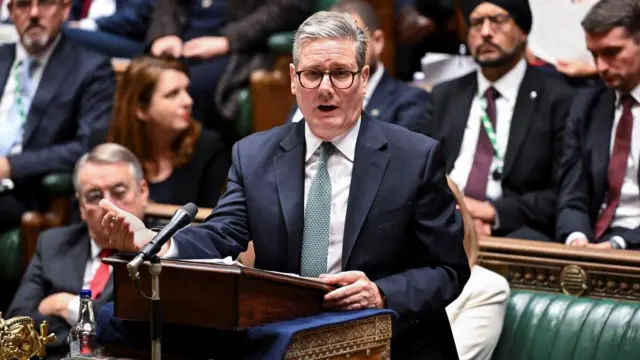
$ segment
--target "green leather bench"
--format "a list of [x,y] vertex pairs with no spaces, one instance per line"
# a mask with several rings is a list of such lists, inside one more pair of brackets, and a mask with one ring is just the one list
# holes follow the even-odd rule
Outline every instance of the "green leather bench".
[[587,298],[525,290],[512,290],[500,340],[493,354],[493,360],[627,360],[640,359],[640,306],[639,302]]

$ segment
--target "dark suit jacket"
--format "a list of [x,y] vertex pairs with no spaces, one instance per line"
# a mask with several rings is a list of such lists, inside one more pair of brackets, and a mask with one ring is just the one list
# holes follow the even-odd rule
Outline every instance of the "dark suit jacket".
[[[57,340],[46,348],[48,355],[64,352],[68,350],[67,338],[70,327],[64,319],[52,316],[45,316],[38,311],[39,304],[45,298],[50,295],[61,292],[77,294],[82,290],[85,267],[90,256],[91,246],[87,227],[83,222],[65,227],[53,228],[42,233],[38,240],[37,247],[18,290],[13,299],[5,318],[9,318],[18,315],[31,317],[38,329],[41,322],[46,320],[50,327],[49,331],[56,334]],[[96,315],[99,308],[113,299],[113,289],[112,278],[108,282],[100,296],[93,301],[94,311]]]
[[[24,131],[22,153],[8,156],[12,171],[11,176],[15,183],[17,196],[33,208],[35,202],[33,192],[38,186],[40,176],[54,172],[71,172],[80,156],[88,151],[88,140],[96,132],[106,133],[111,118],[115,87],[115,76],[108,58],[71,44],[62,37],[47,63],[29,111]],[[0,89],[5,87],[15,56],[15,44],[8,44],[0,47]]]
[[182,167],[174,169],[173,173],[160,184],[150,184],[150,198],[157,202],[180,205],[192,202],[198,206],[211,208],[215,207],[223,189],[230,165],[230,155],[220,135],[212,131],[203,128],[200,137],[197,141],[188,163]]
[[[222,36],[226,37],[230,44],[230,59],[223,76],[218,83],[216,95],[214,100],[221,114],[230,120],[235,116],[239,108],[239,104],[236,98],[236,91],[247,84],[251,72],[257,69],[271,67],[271,58],[266,47],[266,41],[270,35],[278,32],[294,30],[313,12],[314,2],[307,0],[245,0],[243,1],[227,1],[228,15],[228,22],[221,31]],[[147,36],[147,41],[149,45],[158,38],[169,35],[181,36],[183,27],[188,20],[186,13],[191,0],[158,0],[152,14],[150,27]]]
[[110,16],[102,17],[95,20],[99,30],[115,34],[121,35],[127,38],[139,41],[144,41],[150,23],[150,19],[153,8],[157,0],[118,0],[116,3],[116,12]]
[[[496,231],[496,235],[505,235],[521,227],[527,226],[553,237],[560,155],[562,150],[562,136],[568,111],[573,93],[570,87],[558,80],[550,78],[536,68],[528,67],[519,89],[509,135],[502,180],[503,197],[494,203],[499,220],[500,228]],[[451,171],[459,154],[473,98],[477,93],[477,75],[475,72],[436,86],[431,92],[427,124],[427,134],[442,142],[447,159],[447,174]]]
[[[365,109],[368,115],[375,119],[388,122],[402,126],[416,132],[422,132],[425,126],[427,104],[429,97],[429,93],[422,89],[402,81],[397,80],[392,77],[385,71],[382,76],[371,97]],[[299,107],[294,105],[287,119],[287,123],[292,122],[293,116]]]
[[[615,91],[603,85],[596,88],[585,88],[576,95],[571,108],[564,140],[565,147],[561,165],[561,178],[558,205],[558,218],[556,230],[556,238],[563,243],[571,232],[582,232],[589,238],[590,242],[596,242],[594,230],[598,215],[608,190],[607,175],[610,153],[610,145],[615,113]],[[640,247],[640,228],[635,228],[620,234],[630,247]],[[636,175],[640,178],[640,173]]]
[[[400,315],[400,322],[394,325],[396,332],[392,352],[397,359],[458,359],[445,307],[457,297],[469,277],[469,268],[462,244],[463,232],[461,216],[455,209],[455,201],[447,185],[442,148],[432,139],[398,126],[371,119],[363,114],[356,150],[343,242],[342,270],[362,270],[385,293],[388,306]],[[304,159],[305,151],[304,122],[276,127],[268,131],[251,135],[237,143],[233,148],[227,191],[212,214],[203,225],[188,227],[176,235],[172,247],[176,245],[180,258],[203,258],[235,256],[246,249],[250,238],[254,243],[256,268],[291,273],[300,273],[303,226]]]

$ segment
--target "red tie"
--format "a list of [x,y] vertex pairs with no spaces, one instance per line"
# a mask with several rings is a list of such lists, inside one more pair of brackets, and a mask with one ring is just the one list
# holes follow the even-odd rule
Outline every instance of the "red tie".
[[613,150],[609,161],[607,175],[608,190],[606,207],[597,220],[595,227],[595,238],[599,239],[609,227],[614,217],[615,213],[620,201],[621,190],[626,173],[628,160],[631,148],[631,140],[633,125],[633,118],[631,109],[635,101],[630,95],[625,95],[620,99],[623,107],[622,115],[617,126]]
[[81,14],[81,19],[83,19],[87,17],[88,15],[92,0],[84,0]]
[[[110,275],[110,265],[101,262],[91,282],[90,287],[91,292],[92,296],[92,300],[94,300],[101,294],[105,287],[109,279]],[[104,258],[113,254],[115,252],[112,250],[107,250],[103,249],[99,254],[100,260],[104,259]]]
[[[494,154],[494,150],[485,129],[481,123],[476,150],[472,167],[468,177],[464,192],[466,195],[478,200],[484,201],[486,198],[486,192],[489,173]],[[496,89],[490,86],[485,92],[484,96],[487,102],[487,106],[486,113],[494,128],[496,128],[496,108],[495,101],[500,95]]]

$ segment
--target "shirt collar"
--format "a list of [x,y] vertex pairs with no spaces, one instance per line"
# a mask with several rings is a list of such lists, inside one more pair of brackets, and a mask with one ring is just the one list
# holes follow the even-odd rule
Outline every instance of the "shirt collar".
[[385,71],[384,66],[384,64],[380,61],[379,61],[375,72],[370,76],[367,87],[367,91],[365,95],[365,105],[375,91],[375,90],[379,83]]
[[[57,46],[60,41],[61,37],[59,34],[52,43],[40,56],[34,57],[37,60],[41,67],[45,65],[48,61],[54,50]],[[16,44],[16,61],[24,60],[31,56],[26,50],[22,44],[18,41]]]
[[486,79],[480,70],[477,71],[478,85],[478,93],[480,97],[484,96],[485,91],[492,86],[499,92],[500,96],[510,103],[515,104],[520,85],[525,75],[527,67],[525,59],[521,59],[516,66],[493,83]]
[[[638,85],[629,93],[636,102],[636,104],[640,104],[640,85]],[[616,91],[616,107],[621,105],[620,102],[622,96],[622,92]]]
[[[352,127],[347,132],[332,139],[331,142],[346,158],[352,162],[354,161],[355,153],[355,148],[361,122],[361,116]],[[305,162],[307,162],[323,142],[323,140],[314,135],[311,131],[307,123],[305,121],[305,131],[306,151]]]
[[97,243],[94,239],[90,239],[91,249],[91,259],[93,259],[98,258],[102,249]]

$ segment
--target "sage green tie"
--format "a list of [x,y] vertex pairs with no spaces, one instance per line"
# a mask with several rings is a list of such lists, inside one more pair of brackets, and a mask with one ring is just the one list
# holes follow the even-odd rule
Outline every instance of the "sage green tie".
[[323,142],[320,147],[320,159],[316,175],[313,179],[309,190],[304,217],[304,224],[301,263],[301,275],[307,277],[318,277],[320,274],[327,273],[327,263],[330,229],[330,222],[332,191],[331,180],[329,176],[327,164],[330,156],[335,150],[334,144],[328,142]]

